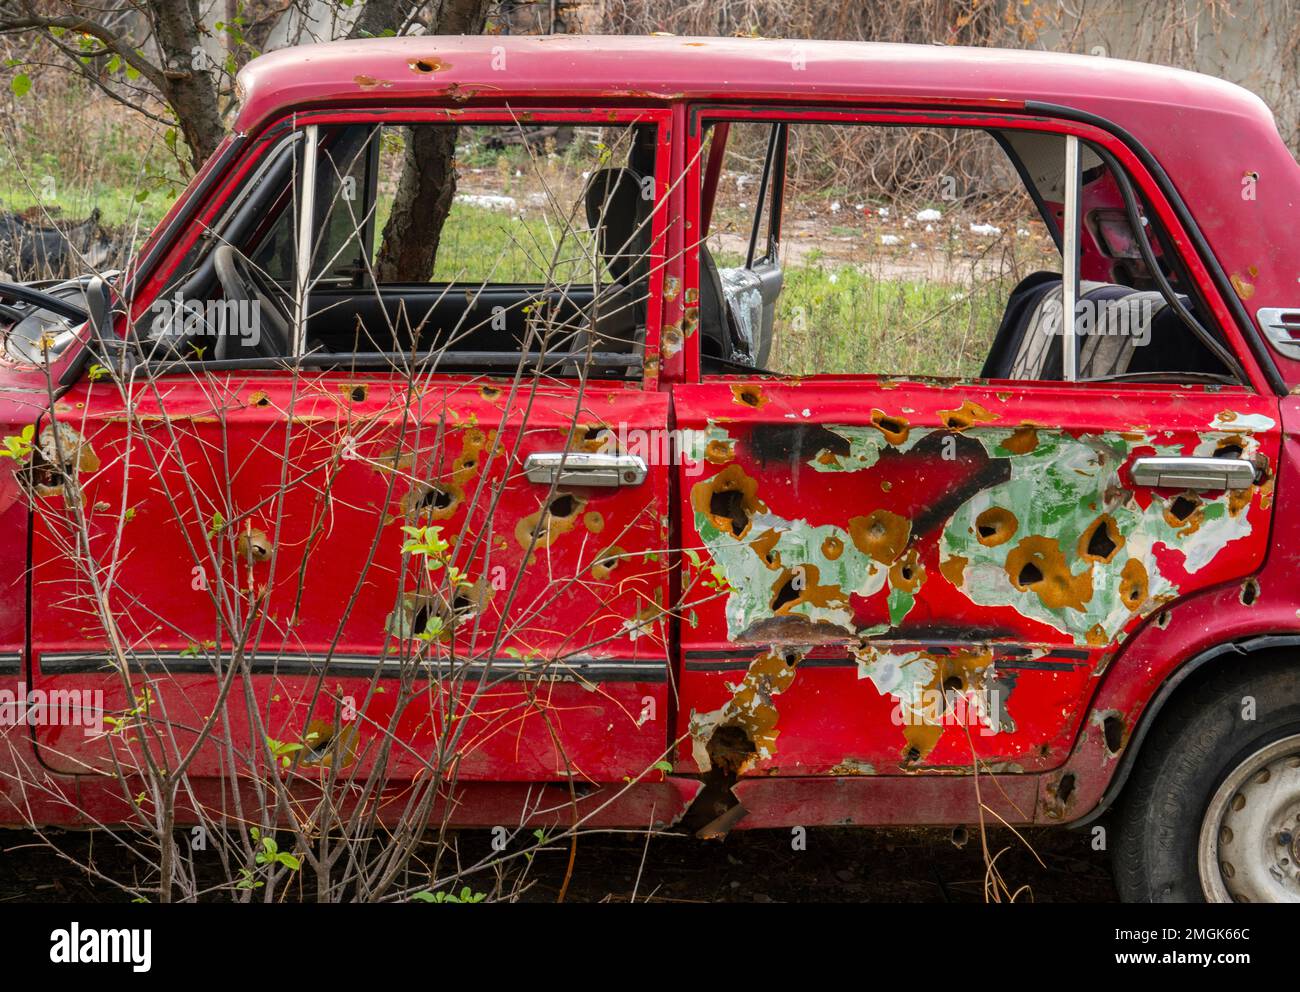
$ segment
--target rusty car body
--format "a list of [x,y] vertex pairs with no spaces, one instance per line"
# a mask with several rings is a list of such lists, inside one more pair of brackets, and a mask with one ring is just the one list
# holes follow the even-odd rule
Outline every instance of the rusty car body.
[[[290,326],[285,356],[230,351],[204,358],[204,390],[169,365],[137,372],[130,403],[90,372],[86,330],[46,365],[9,347],[0,368],[0,435],[30,434],[44,463],[38,496],[61,507],[63,476],[79,478],[92,542],[128,541],[106,595],[139,668],[124,682],[117,647],[76,608],[86,583],[56,519],[33,507],[18,464],[0,474],[0,548],[7,584],[0,602],[0,672],[38,691],[102,689],[109,714],[131,712],[145,686],[183,729],[217,707],[226,678],[207,600],[187,593],[223,520],[273,623],[243,676],[261,705],[266,728],[233,722],[233,739],[298,739],[323,714],[316,686],[363,701],[366,720],[333,760],[367,762],[367,735],[393,713],[399,693],[384,691],[386,638],[409,636],[428,616],[400,587],[402,543],[380,546],[369,578],[357,578],[377,525],[419,505],[464,548],[466,575],[508,570],[512,592],[467,591],[482,617],[515,610],[511,634],[462,630],[475,669],[451,691],[476,702],[454,725],[465,737],[447,815],[458,826],[566,822],[577,808],[588,826],[674,825],[693,809],[705,832],[802,825],[1087,824],[1122,808],[1128,898],[1213,898],[1226,892],[1215,854],[1171,840],[1173,868],[1148,868],[1172,800],[1156,796],[1196,706],[1231,723],[1230,701],[1257,695],[1261,718],[1231,724],[1231,752],[1200,768],[1183,812],[1197,828],[1216,788],[1249,757],[1300,732],[1300,531],[1283,508],[1300,466],[1300,304],[1295,227],[1300,171],[1262,102],[1241,88],[1201,75],[1103,58],[934,47],[712,38],[452,38],[346,41],[269,54],[243,69],[234,128],[132,263],[128,310],[101,320],[104,341],[169,293],[287,134],[315,143],[332,128],[386,124],[625,124],[639,129],[637,178],[652,177],[639,347],[610,358],[619,373],[576,379],[559,372],[526,389],[492,366],[445,364],[412,394],[402,376],[328,348],[294,367],[312,369],[309,384],[282,367],[334,331]],[[1011,153],[1048,138],[1063,155],[1057,181],[1020,169],[1062,247],[1067,312],[1087,280],[1110,282],[1120,255],[1145,264],[1169,317],[1167,355],[1198,354],[1184,376],[1158,367],[1092,375],[1077,354],[1023,373],[1022,339],[1005,339],[980,376],[943,380],[895,375],[765,375],[761,358],[770,319],[738,338],[735,301],[701,256],[718,177],[705,135],[742,121],[769,127],[780,156],[782,128],[807,122],[970,129],[996,134]],[[0,760],[0,821],[89,826],[132,818],[106,737],[47,724],[7,728]],[[423,753],[452,727],[430,703],[402,716],[392,788],[420,777]],[[163,498],[156,482],[186,465],[191,491],[223,490],[235,508],[221,517]],[[215,802],[240,776],[214,747],[194,759],[195,803]],[[401,479],[426,448],[394,441],[408,420],[436,434],[440,460],[417,485]],[[1298,898],[1296,852],[1280,843],[1280,878],[1225,897]],[[172,457],[126,459],[129,420],[170,441]],[[671,458],[601,442],[619,431],[675,439]],[[1142,251],[1114,253],[1098,216],[1117,217]],[[1273,816],[1300,814],[1292,770],[1283,796],[1261,797]],[[257,509],[287,484],[303,491],[270,523]],[[35,296],[4,311],[12,322],[43,305]],[[546,590],[558,573],[582,577],[555,597]],[[971,720],[951,719],[957,697],[972,703]]]

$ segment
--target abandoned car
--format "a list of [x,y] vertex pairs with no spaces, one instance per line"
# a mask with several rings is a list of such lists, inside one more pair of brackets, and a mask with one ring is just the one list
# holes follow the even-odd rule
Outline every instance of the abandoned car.
[[[12,692],[0,750],[0,822],[91,827],[151,815],[142,781],[168,781],[178,823],[236,816],[271,782],[306,804],[328,794],[388,816],[433,782],[432,823],[699,828],[699,833],[814,825],[1053,824],[1104,831],[1122,897],[1142,901],[1300,901],[1300,538],[1278,506],[1300,468],[1300,291],[1294,230],[1300,171],[1260,99],[1216,78],[1104,58],[935,47],[713,38],[429,37],[342,42],[272,53],[243,69],[234,129],[120,277],[0,288],[1,519],[0,671]],[[973,148],[984,180],[1029,205],[1042,248],[970,322],[907,312],[927,277],[880,266],[870,277],[903,283],[887,312],[841,307],[833,278],[799,297],[791,262],[806,205],[796,162],[813,143],[911,136]],[[844,199],[869,226],[879,177],[865,174]],[[419,211],[445,214],[439,233],[402,238]],[[415,274],[399,256],[415,247],[433,266]],[[929,342],[906,368],[896,342]]]

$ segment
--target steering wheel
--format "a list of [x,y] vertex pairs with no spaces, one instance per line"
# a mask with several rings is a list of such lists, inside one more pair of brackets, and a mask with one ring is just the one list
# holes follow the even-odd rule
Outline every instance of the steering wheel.
[[[213,253],[215,271],[227,301],[249,302],[256,306],[257,336],[252,346],[260,356],[272,358],[284,358],[290,355],[289,341],[292,319],[284,298],[284,291],[245,256],[229,244],[222,244]],[[228,326],[215,347],[215,357],[219,359],[230,357],[232,329]]]

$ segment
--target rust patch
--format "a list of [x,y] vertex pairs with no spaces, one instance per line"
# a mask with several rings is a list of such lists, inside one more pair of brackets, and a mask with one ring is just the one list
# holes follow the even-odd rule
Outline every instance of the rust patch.
[[940,561],[940,573],[954,586],[960,588],[964,580],[964,570],[969,561],[965,556],[954,555]]
[[620,546],[614,545],[602,552],[591,567],[591,574],[598,581],[606,581],[617,568],[626,552]]
[[924,581],[926,573],[924,567],[921,563],[917,551],[912,547],[890,567],[889,574],[891,587],[910,594],[915,594]]
[[240,533],[236,543],[237,552],[241,560],[248,562],[259,563],[270,559],[272,552],[272,547],[264,531],[250,528]]
[[1121,572],[1120,597],[1130,611],[1137,612],[1145,603],[1149,594],[1149,578],[1147,570],[1141,559],[1132,556],[1126,563]]
[[302,765],[310,767],[330,768],[337,762],[339,767],[346,767],[355,761],[360,721],[355,721],[338,728],[331,720],[315,719],[308,723],[302,736]]
[[266,392],[258,390],[250,394],[249,399],[249,404],[258,407],[265,407],[270,405],[270,399]]
[[603,514],[598,511],[590,511],[583,515],[583,521],[584,525],[589,532],[597,535],[603,531],[605,524]]
[[715,768],[725,773],[739,775],[759,760],[771,759],[776,749],[778,713],[773,699],[792,685],[801,655],[766,652],[752,661],[742,682],[733,688],[733,696],[720,709],[706,714],[692,714],[691,725],[694,758],[700,770],[705,771]]
[[977,423],[989,423],[1000,419],[1000,415],[989,411],[977,403],[967,400],[962,403],[961,407],[954,410],[939,410],[938,414],[942,422],[948,429],[959,432],[966,430]]
[[354,77],[354,81],[362,90],[369,90],[377,88],[386,88],[391,87],[392,83],[388,80],[382,80],[366,74],[359,74]]
[[737,538],[741,538],[749,530],[752,515],[765,509],[756,496],[758,485],[757,481],[747,476],[739,465],[731,464],[709,479],[695,484],[692,488],[692,506],[696,512],[707,516],[718,530],[730,533]]
[[586,500],[573,493],[557,492],[545,506],[521,519],[516,526],[515,537],[520,546],[527,549],[531,546],[534,550],[548,547],[561,536],[571,531],[579,518]]
[[482,385],[479,390],[480,396],[487,401],[495,401],[503,394],[500,388],[488,385]]
[[909,422],[901,416],[892,416],[879,409],[873,409],[871,415],[871,424],[881,432],[887,442],[894,446],[907,442],[910,432]]
[[707,442],[704,453],[705,460],[712,464],[719,465],[726,464],[734,459],[734,440],[728,439],[714,439]]
[[770,528],[750,541],[749,546],[763,561],[768,568],[780,568],[780,554],[774,550],[781,536],[775,529]]
[[912,525],[907,518],[888,510],[878,509],[865,516],[852,517],[848,522],[848,530],[855,547],[875,560],[886,565],[892,564],[900,556],[910,540]]
[[986,509],[977,516],[975,523],[976,538],[981,545],[992,547],[1000,545],[1011,539],[1018,528],[1018,520],[1012,512],[1002,507],[993,506]]
[[838,560],[842,555],[844,548],[844,543],[840,538],[834,535],[828,535],[823,541],[821,547],[822,554],[827,560],[832,561]]
[[1056,539],[1035,535],[1023,538],[1016,547],[1007,554],[1006,570],[1012,583],[1018,590],[1036,592],[1043,605],[1049,609],[1073,608],[1082,612],[1092,595],[1092,568],[1076,576],[1071,573],[1068,562]]
[[819,569],[810,563],[783,570],[772,586],[771,610],[774,616],[790,615],[797,606],[804,603],[820,607],[832,607],[842,605],[847,599],[838,585],[821,585]]
[[1001,447],[1015,455],[1021,455],[1033,452],[1037,447],[1039,442],[1037,428],[1033,425],[1023,423],[1020,427],[1016,428],[1010,436],[1001,443]]

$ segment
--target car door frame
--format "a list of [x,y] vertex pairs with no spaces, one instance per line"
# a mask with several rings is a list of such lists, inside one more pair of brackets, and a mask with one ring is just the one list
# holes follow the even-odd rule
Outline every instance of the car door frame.
[[[1242,389],[1274,413],[1274,436],[1268,441],[1274,470],[1278,454],[1276,439],[1276,394],[1247,337],[1254,329],[1241,327],[1214,274],[1215,260],[1204,255],[1194,228],[1182,221],[1185,214],[1150,166],[1150,158],[1130,147],[1121,137],[1095,123],[1045,115],[956,108],[926,111],[901,108],[850,108],[821,106],[733,104],[715,101],[693,104],[684,110],[686,142],[682,158],[692,176],[684,183],[688,229],[700,214],[704,121],[818,122],[1040,130],[1093,143],[1110,153],[1154,211],[1182,257],[1228,347],[1246,372]],[[689,632],[684,627],[682,665],[682,712],[677,731],[685,743],[678,753],[679,768],[699,771],[699,740],[692,727],[692,709],[716,713],[716,704],[727,705],[754,689],[755,675],[767,691],[767,700],[789,682],[779,666],[765,662],[763,652],[712,645],[692,656]],[[738,376],[701,377],[699,346],[687,346],[681,364],[675,402],[680,423],[696,426],[687,414],[693,385],[711,382],[739,389]],[[1074,708],[1081,716],[1107,668],[1122,647],[1087,662],[1089,677],[1074,693]],[[1114,386],[1092,383],[1008,383],[1005,388],[1034,390],[1054,385],[1077,398],[1114,390]],[[699,300],[699,266],[694,244],[687,243],[683,256],[683,280],[689,301]],[[1077,720],[1057,739],[1052,756],[1056,765],[1065,760],[1081,726]],[[838,768],[821,768],[820,774],[855,775],[865,765],[848,754]],[[760,763],[758,770],[748,765],[741,775],[799,774],[798,770]],[[838,379],[862,382],[871,377],[798,377],[802,391],[816,388],[817,382]],[[688,588],[696,580],[684,562],[682,584]],[[679,513],[688,518],[690,511],[685,494],[678,501]],[[746,820],[753,825],[774,825],[760,816]],[[871,774],[891,774],[891,769],[869,768]],[[678,479],[684,494],[690,491],[688,480]],[[753,792],[764,791],[759,781],[750,782]],[[690,528],[682,521],[683,544]],[[726,408],[714,407],[726,420]],[[775,795],[775,783],[764,794]],[[697,692],[700,683],[710,687]],[[760,376],[751,378],[761,387]]]

